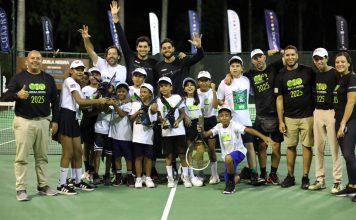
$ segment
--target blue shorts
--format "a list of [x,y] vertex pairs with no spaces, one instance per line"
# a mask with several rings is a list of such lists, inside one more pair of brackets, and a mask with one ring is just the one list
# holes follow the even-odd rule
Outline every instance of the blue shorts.
[[131,141],[127,141],[117,140],[113,139],[113,156],[115,159],[123,156],[126,160],[131,160],[133,159],[132,148],[132,143]]
[[[234,165],[234,177],[236,174],[236,169],[239,163],[240,163],[244,160],[245,156],[242,152],[238,151],[234,151],[227,155],[230,155],[232,157]],[[228,179],[227,166],[226,168],[226,163],[224,163],[224,179],[226,183]]]
[[142,156],[146,157],[150,159],[152,159],[153,155],[153,145],[144,144],[140,143],[133,143],[134,152],[135,158]]

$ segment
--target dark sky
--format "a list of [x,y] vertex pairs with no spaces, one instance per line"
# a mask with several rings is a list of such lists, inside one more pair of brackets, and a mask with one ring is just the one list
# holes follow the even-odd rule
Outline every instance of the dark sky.
[[[290,0],[252,0],[252,47],[258,47],[264,50],[268,49],[263,9],[270,9],[276,12],[279,22],[281,42],[281,47],[291,44],[308,51],[322,46],[330,50],[336,50],[336,32],[335,15],[341,15],[348,21],[349,35],[349,48],[353,49],[356,44],[356,36],[355,31],[352,27],[356,25],[356,19],[349,4],[350,1],[342,0],[337,1],[307,0],[294,1]],[[67,0],[50,1],[44,0],[26,1],[27,14],[26,39],[26,50],[35,49],[42,50],[42,32],[39,20],[40,16],[45,15],[51,18],[54,28],[55,48],[59,48],[63,51],[84,52],[84,48],[77,30],[83,24],[88,24],[96,50],[100,52],[111,44],[109,29],[105,10],[109,10],[109,0],[79,0],[75,1]],[[224,17],[226,13],[222,0],[202,0],[203,4],[202,13],[202,29],[204,49],[209,52],[224,52]],[[125,31],[132,49],[137,37],[143,35],[150,36],[149,27],[148,12],[155,12],[160,20],[161,12],[161,0],[155,0],[143,1],[125,0]],[[190,45],[187,41],[189,37],[189,31],[187,10],[191,9],[196,10],[196,0],[168,0],[169,4],[168,15],[168,31],[167,36],[175,42],[178,51],[190,51]],[[242,35],[242,50],[246,52],[249,48],[248,31],[248,0],[226,0],[228,9],[236,10],[240,18]],[[303,39],[301,46],[298,42],[298,3],[302,4],[302,13]],[[6,10],[10,20],[11,10],[11,0],[0,0],[0,6]],[[66,20],[71,21],[66,24]]]

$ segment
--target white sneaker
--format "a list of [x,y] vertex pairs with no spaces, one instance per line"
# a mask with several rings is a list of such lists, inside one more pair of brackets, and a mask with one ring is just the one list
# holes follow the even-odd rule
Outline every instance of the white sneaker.
[[146,175],[142,175],[142,183],[144,184],[146,180],[147,176],[146,178]]
[[174,188],[175,186],[174,178],[171,176],[167,176],[168,183],[167,186],[169,188]]
[[218,184],[220,181],[219,176],[211,176],[209,182],[209,184]]
[[150,188],[154,188],[155,186],[155,185],[152,179],[150,178],[152,177],[146,177],[145,179],[145,183],[146,187]]
[[142,188],[142,178],[141,177],[137,177],[135,183],[135,188]]
[[82,174],[81,179],[82,180],[84,180],[90,182],[90,176],[89,171],[86,171]]
[[188,176],[183,176],[182,179],[183,183],[186,188],[191,188],[192,186],[192,182],[191,184],[190,180]]
[[198,177],[194,176],[193,178],[192,176],[190,180],[193,186],[199,187],[203,186],[203,183]]

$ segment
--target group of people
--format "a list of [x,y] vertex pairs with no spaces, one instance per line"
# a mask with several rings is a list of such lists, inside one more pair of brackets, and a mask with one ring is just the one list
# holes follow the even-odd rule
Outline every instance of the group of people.
[[[178,157],[182,168],[181,178],[185,187],[202,186],[204,181],[188,166],[185,156],[186,149],[200,131],[207,140],[211,165],[210,185],[220,183],[215,147],[218,135],[224,167],[225,195],[235,192],[235,184],[247,177],[254,186],[269,183],[289,187],[296,184],[294,173],[297,144],[301,142],[303,155],[303,175],[301,181],[301,189],[315,190],[326,189],[324,162],[325,140],[327,135],[331,150],[333,165],[333,185],[330,192],[338,196],[354,195],[352,201],[356,201],[356,160],[355,156],[356,134],[356,112],[353,108],[356,102],[356,76],[352,69],[352,62],[348,52],[339,52],[335,58],[335,68],[328,65],[329,53],[323,48],[316,48],[312,57],[317,71],[298,63],[298,52],[296,47],[290,45],[281,50],[269,50],[268,55],[279,53],[283,56],[278,60],[267,65],[266,56],[262,50],[256,49],[250,53],[253,68],[246,71],[241,57],[233,56],[228,60],[229,70],[217,89],[209,72],[200,70],[196,80],[189,77],[189,68],[204,57],[200,34],[194,34],[190,41],[197,49],[197,53],[191,57],[183,55],[176,57],[173,41],[167,38],[161,42],[162,62],[148,57],[151,41],[146,37],[139,37],[136,42],[136,56],[130,49],[120,24],[118,14],[120,8],[114,0],[111,5],[111,10],[122,48],[122,53],[117,47],[109,47],[105,52],[105,60],[97,55],[91,42],[87,25],[80,29],[84,45],[95,66],[87,71],[82,61],[76,60],[71,63],[69,77],[64,81],[59,99],[53,77],[41,70],[42,55],[37,51],[31,51],[27,57],[27,70],[13,76],[3,100],[16,101],[13,127],[16,140],[15,170],[17,199],[21,201],[28,200],[26,180],[26,166],[30,147],[34,150],[39,193],[45,195],[55,195],[59,193],[67,195],[77,194],[76,189],[94,191],[94,186],[83,180],[92,173],[92,184],[100,184],[99,170],[100,160],[105,157],[105,167],[104,184],[118,186],[123,183],[121,158],[125,157],[127,170],[126,181],[130,187],[142,188],[143,184],[150,188],[155,187],[153,177],[157,147],[160,143],[165,157],[168,187],[175,187],[175,162]],[[47,169],[47,155],[49,128],[62,145],[58,190],[53,190],[48,186]],[[281,144],[283,140],[287,150],[288,175],[280,182],[277,172],[281,157]],[[313,155],[312,146],[315,147],[316,181],[310,185],[309,174]],[[250,94],[254,96],[256,111],[256,120],[253,126],[248,107]],[[346,187],[342,187],[341,151],[345,159],[348,181]],[[272,148],[270,173],[267,173],[267,148],[270,143]],[[236,167],[246,156],[248,164],[237,176]],[[204,127],[198,125],[199,116],[204,118]],[[119,64],[122,54],[125,58],[126,66]],[[72,173],[72,181],[68,181],[69,166]],[[87,73],[89,84],[82,80]],[[85,168],[84,176],[82,172],[83,157]],[[116,177],[111,182],[110,171]],[[258,175],[257,154],[260,170]]]

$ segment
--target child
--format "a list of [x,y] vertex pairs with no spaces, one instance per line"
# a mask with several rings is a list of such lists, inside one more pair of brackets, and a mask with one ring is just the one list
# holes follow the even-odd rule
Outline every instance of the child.
[[[135,183],[134,178],[132,171],[133,164],[132,162],[133,158],[132,151],[132,130],[131,123],[129,119],[128,115],[131,111],[132,102],[125,103],[125,100],[128,98],[129,88],[128,84],[124,82],[120,82],[117,86],[116,90],[119,101],[119,105],[115,105],[115,113],[113,117],[112,124],[110,128],[109,136],[113,138],[113,152],[115,163],[115,179],[113,183],[114,186],[119,186],[122,182],[122,175],[121,171],[122,167],[121,158],[123,155],[126,161],[127,173],[127,185],[133,188]],[[120,104],[124,103],[126,104]]]
[[182,99],[179,95],[171,94],[172,90],[172,82],[170,78],[166,77],[161,77],[158,81],[161,97],[158,101],[159,120],[162,124],[162,142],[163,152],[166,156],[166,167],[168,183],[167,187],[171,188],[175,187],[173,175],[172,163],[173,155],[179,155],[181,163],[183,172],[183,182],[185,187],[193,187],[189,179],[188,171],[188,167],[185,158],[186,147],[185,132],[183,124],[183,120],[185,115],[184,110],[184,106],[182,103]]
[[[216,109],[218,106],[218,102],[216,94],[215,84],[211,82],[211,74],[207,71],[200,71],[198,75],[198,84],[199,86],[198,93],[200,101],[203,105],[204,125],[204,130],[207,131],[214,127],[217,123],[216,114]],[[220,181],[219,176],[217,170],[217,158],[215,149],[216,143],[216,137],[208,137],[209,156],[211,163],[211,176],[209,180],[209,184],[218,184]]]
[[[152,122],[157,121],[157,105],[158,104],[154,103],[147,107],[149,108],[147,113],[142,108],[143,104],[139,101],[132,102],[132,109],[130,113],[130,121],[133,122],[133,137],[132,139],[135,158],[136,180],[135,184],[135,188],[142,188],[142,183],[144,182],[147,187],[151,188],[155,187],[153,180],[151,178],[151,167],[153,151],[153,133]],[[153,88],[150,84],[142,83],[140,90],[140,97],[144,105],[149,105],[153,97]],[[146,177],[143,181],[142,175],[142,168],[143,160],[146,174]],[[148,114],[149,118],[149,122],[146,118],[143,118],[142,114]]]
[[[229,68],[232,79],[231,84],[227,85],[223,79],[219,86],[217,93],[217,97],[220,105],[226,104],[232,111],[232,119],[237,122],[245,126],[252,127],[252,123],[250,117],[248,106],[250,87],[250,82],[247,77],[242,75],[243,69],[243,60],[238,56],[233,56],[229,61]],[[247,159],[249,167],[251,171],[251,184],[256,186],[260,185],[265,184],[265,180],[261,178],[258,178],[257,167],[256,155],[255,150],[253,144],[254,139],[252,135],[248,134],[243,134],[242,139],[244,144],[247,149]]]
[[67,185],[66,180],[68,172],[69,163],[72,161],[72,168],[76,174],[76,178],[74,186],[85,191],[93,191],[92,187],[80,179],[82,175],[82,151],[80,130],[78,121],[80,113],[79,106],[86,106],[98,104],[104,104],[108,102],[107,98],[102,98],[91,100],[83,99],[79,83],[81,80],[85,67],[82,61],[76,60],[70,64],[70,76],[64,80],[61,95],[59,134],[60,142],[62,145],[62,152],[60,164],[60,174],[59,185],[57,189],[60,194],[71,195],[78,194],[75,190]]
[[142,68],[136,68],[132,73],[132,78],[133,84],[134,85],[130,86],[130,96],[131,100],[135,101],[136,99],[134,95],[135,94],[139,96],[140,94],[140,90],[141,86],[144,82],[147,76],[147,72]]
[[[197,129],[198,119],[203,116],[202,109],[203,108],[199,99],[196,87],[196,83],[194,79],[188,77],[183,80],[183,85],[185,100],[185,104],[184,108],[185,112],[185,116],[184,120],[186,135],[187,146],[189,146],[194,140],[198,134]],[[195,176],[191,167],[189,167],[189,174],[191,183],[195,186],[202,186],[203,182],[199,178]]]
[[[259,137],[267,143],[273,143],[270,137],[265,136],[256,130],[252,128],[246,127],[239,123],[232,120],[232,112],[228,106],[224,106],[218,111],[218,115],[219,123],[215,127],[208,131],[202,133],[205,137],[218,135],[220,143],[222,159],[224,160],[225,169],[224,174],[225,184],[226,184],[223,194],[230,194],[235,192],[235,182],[236,168],[241,161],[245,158],[247,151],[242,142],[241,134],[248,133]],[[198,127],[198,132],[202,129]]]

